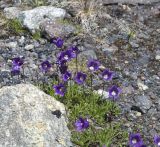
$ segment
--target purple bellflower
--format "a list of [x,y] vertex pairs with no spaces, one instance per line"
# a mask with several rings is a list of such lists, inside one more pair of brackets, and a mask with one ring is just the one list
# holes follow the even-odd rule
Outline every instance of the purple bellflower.
[[142,143],[137,143],[139,144],[134,145],[134,147],[148,147]]
[[160,147],[160,136],[156,135],[154,137],[154,143],[159,147]]
[[129,145],[131,146],[133,146],[136,147],[134,146],[138,147],[138,145],[142,145],[143,143],[141,137],[139,133],[135,133],[137,134],[130,134],[129,137]]
[[122,90],[118,87],[114,85],[115,86],[112,86],[109,90],[109,97],[114,100],[118,99],[119,96]]
[[71,46],[68,50],[71,52],[72,56],[72,58],[76,58],[77,54],[80,52],[78,48],[75,46]]
[[101,74],[103,79],[108,81],[111,80],[112,80],[114,73],[113,72],[108,70],[109,69],[105,69],[102,73],[103,74]]
[[14,58],[12,60],[12,65],[15,66],[16,65],[21,66],[24,62],[22,58],[18,57]]
[[57,85],[52,86],[54,87],[53,88],[55,92],[56,95],[64,96],[66,90],[65,86],[61,83]]
[[100,63],[96,60],[89,60],[87,64],[88,69],[91,71],[97,71],[99,69]]
[[87,75],[86,74],[82,72],[78,72],[75,77],[74,79],[77,84],[83,84],[86,79]]
[[12,59],[12,65],[11,74],[15,75],[19,75],[20,73],[20,69],[24,62],[23,58],[17,57],[16,57]]
[[89,127],[89,121],[86,119],[84,119],[80,117],[78,120],[76,120],[75,124],[74,124],[77,131],[83,131]]
[[72,74],[70,73],[72,72],[67,71],[62,75],[63,77],[63,81],[69,81],[67,80],[71,79]]
[[20,73],[20,66],[18,65],[13,65],[11,70],[11,74],[15,75],[19,75]]
[[51,39],[51,42],[55,44],[58,48],[62,48],[64,41],[60,38],[55,38]]
[[46,61],[42,62],[41,65],[41,70],[42,72],[46,72],[50,70],[51,66],[51,65],[47,59]]
[[72,58],[72,54],[70,50],[67,50],[63,51],[58,54],[57,61],[59,63],[63,61],[63,60],[68,61],[70,61]]

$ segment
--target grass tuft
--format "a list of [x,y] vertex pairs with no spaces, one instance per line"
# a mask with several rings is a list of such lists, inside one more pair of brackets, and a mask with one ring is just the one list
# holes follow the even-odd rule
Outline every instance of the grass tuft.
[[32,36],[33,39],[38,40],[41,38],[41,32],[37,30]]
[[[42,90],[44,91],[48,94],[54,97],[59,101],[63,103],[66,107],[69,120],[69,122],[68,126],[72,133],[72,139],[71,139],[73,143],[81,147],[87,147],[97,145],[98,147],[104,145],[108,147],[111,145],[120,146],[125,142],[127,141],[127,137],[128,137],[127,133],[122,130],[121,127],[121,122],[117,122],[113,120],[119,116],[120,112],[120,109],[117,104],[109,100],[102,100],[100,96],[94,93],[89,89],[83,87],[85,86],[80,86],[70,81],[67,86],[67,91],[64,97],[62,97],[55,95],[52,86],[43,86]],[[84,117],[82,118],[88,117],[90,124],[90,128],[82,132],[77,132],[74,127],[74,122],[80,117]],[[118,143],[117,141],[118,138]]]
[[8,20],[7,25],[7,27],[12,33],[17,34],[18,34],[18,35],[23,33],[27,33],[27,30],[26,30],[18,19],[10,19],[12,20]]

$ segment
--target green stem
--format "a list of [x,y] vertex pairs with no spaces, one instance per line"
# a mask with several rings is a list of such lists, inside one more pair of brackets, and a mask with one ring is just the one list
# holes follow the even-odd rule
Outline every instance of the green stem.
[[91,80],[91,93],[93,89],[93,77],[92,72],[90,76]]
[[101,100],[103,97],[104,91],[105,83],[104,81],[102,87],[102,91]]
[[69,84],[69,91],[71,94],[71,98],[72,96],[72,90],[71,86],[72,88],[71,78],[69,81],[70,86]]
[[76,72],[78,72],[78,55],[76,53]]

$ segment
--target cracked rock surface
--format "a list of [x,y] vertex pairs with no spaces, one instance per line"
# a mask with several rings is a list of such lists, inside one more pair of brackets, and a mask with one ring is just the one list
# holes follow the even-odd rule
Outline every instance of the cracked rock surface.
[[[33,147],[31,146],[38,147],[42,146],[49,147],[54,146],[58,147],[62,147],[66,146],[68,147],[72,145],[70,141],[70,133],[67,127],[67,122],[65,108],[63,104],[57,101],[52,97],[46,94],[34,86],[30,84],[19,84],[19,85],[7,87],[7,86],[0,89],[0,122],[1,120],[0,129],[0,146],[3,147]],[[57,117],[55,111],[60,111],[61,115]],[[61,139],[61,142],[57,141]]]

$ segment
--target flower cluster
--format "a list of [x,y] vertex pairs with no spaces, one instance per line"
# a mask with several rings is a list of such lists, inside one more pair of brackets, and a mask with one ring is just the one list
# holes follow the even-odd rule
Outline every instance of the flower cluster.
[[[80,85],[84,84],[87,78],[87,73],[85,73],[82,71],[77,71],[75,74],[68,71],[68,68],[67,63],[73,59],[73,58],[77,58],[77,57],[80,52],[80,50],[76,47],[78,46],[71,46],[66,50],[64,50],[58,53],[57,57],[57,61],[56,61],[58,68],[59,69],[62,76],[61,77],[62,82],[60,84],[64,86],[65,85],[64,83],[71,79],[75,81],[76,83]],[[90,59],[87,63],[87,67],[89,72],[92,74],[93,74],[98,71],[102,71],[100,69],[100,62],[96,60],[92,59]],[[111,99],[116,100],[119,96],[120,92],[121,94],[121,89],[117,86],[111,86],[113,87],[109,88],[109,95]],[[112,80],[113,76],[114,76],[114,72],[113,72],[108,69],[106,69],[101,72],[99,77],[101,77],[104,81],[108,81]],[[61,38],[56,38],[58,39],[53,39],[52,41],[57,47],[62,48],[64,42],[63,41]],[[46,60],[45,62],[41,64],[44,64],[43,69],[43,70],[47,71],[50,67],[48,62]],[[54,88],[56,94],[59,94],[60,96],[64,96],[64,93],[63,95],[58,93],[56,88]],[[63,90],[63,92],[67,92],[65,91]],[[58,86],[57,84],[56,86]]]
[[[130,134],[129,137],[129,143],[130,147],[147,147],[143,142],[143,141],[140,134],[138,133],[134,134]],[[159,147],[160,147],[160,136],[156,135],[155,135],[153,140],[156,146],[157,145]]]
[[[64,96],[66,91],[65,83],[70,80],[71,80],[73,74],[68,70],[68,68],[67,63],[73,59],[76,58],[79,52],[79,50],[76,46],[72,46],[70,47],[66,50],[61,51],[57,56],[57,60],[56,63],[59,70],[62,78],[61,79],[62,82],[60,84],[53,86],[53,88],[55,92],[55,94],[57,94],[61,96]],[[86,75],[81,72],[77,72],[75,76],[74,77],[75,82],[78,84],[83,84],[86,78]],[[58,86],[63,87],[63,90],[62,90],[56,87],[60,87]]]
[[[87,78],[87,73],[85,73],[82,71],[78,71],[75,73],[71,73],[71,71],[68,71],[68,65],[67,67],[68,62],[75,58],[77,59],[77,57],[80,52],[80,51],[77,46],[73,46],[73,45],[66,50],[61,50],[57,56],[56,64],[59,71],[61,75],[61,83],[60,83],[57,85],[53,86],[53,88],[55,92],[55,94],[62,96],[64,96],[66,91],[65,85],[65,82],[72,79],[73,80],[78,84],[80,85],[84,84]],[[90,59],[87,63],[87,65],[88,71],[92,74],[99,71],[101,72],[99,77],[101,77],[104,81],[108,81],[112,80],[114,73],[108,69],[103,70],[102,72],[100,69],[100,62],[96,60],[92,59]],[[22,65],[24,62],[22,58],[18,57],[17,57],[13,59],[12,64],[12,68],[11,72],[15,74],[19,74],[20,73],[20,69]],[[109,88],[109,95],[111,99],[116,100],[121,92],[121,89],[117,86],[111,86],[113,87]],[[48,60],[46,60],[41,63],[40,68],[41,72],[47,73],[51,69],[52,65]],[[64,43],[63,39],[59,38],[54,38],[50,41],[53,43],[59,48],[62,48]]]
[[[77,46],[71,46],[65,50],[60,51],[58,55],[55,63],[57,67],[57,73],[60,74],[60,78],[57,85],[53,85],[54,94],[64,97],[67,90],[66,85],[69,80],[73,80],[76,84],[80,85],[84,85],[88,77],[88,75],[91,75],[91,77],[96,74],[105,82],[107,81],[107,82],[112,80],[114,76],[114,72],[109,70],[110,69],[103,69],[105,70],[100,69],[101,64],[98,60],[92,59],[90,59],[87,63],[86,67],[87,67],[89,73],[85,73],[82,71],[78,71],[78,70],[74,73],[73,73],[69,70],[68,69],[68,64],[72,59],[76,58],[76,63],[78,58],[77,58],[80,51]],[[140,134],[138,133],[133,134],[133,133],[129,135],[129,146],[132,147],[146,147]],[[90,127],[90,124],[88,118],[79,117],[74,123],[75,130],[79,132],[84,131]],[[24,62],[23,58],[19,57],[17,57],[12,59],[12,66],[11,73],[15,75],[19,75],[20,73],[21,68],[24,63]],[[108,90],[109,96],[110,99],[114,101],[118,99],[122,91],[121,88],[116,85],[112,85]],[[41,63],[40,68],[41,72],[48,73],[52,67],[52,63],[49,62],[51,61],[46,60]],[[62,48],[64,43],[63,39],[59,38],[54,38],[50,41],[53,43],[59,48]],[[153,140],[155,144],[159,147],[160,147],[160,136],[156,135]]]

